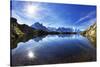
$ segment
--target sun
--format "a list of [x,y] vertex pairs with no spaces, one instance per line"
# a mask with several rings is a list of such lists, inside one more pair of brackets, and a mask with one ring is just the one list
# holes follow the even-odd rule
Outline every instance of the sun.
[[35,14],[38,9],[37,6],[31,5],[27,5],[27,6],[26,10],[28,14],[33,14],[31,15]]

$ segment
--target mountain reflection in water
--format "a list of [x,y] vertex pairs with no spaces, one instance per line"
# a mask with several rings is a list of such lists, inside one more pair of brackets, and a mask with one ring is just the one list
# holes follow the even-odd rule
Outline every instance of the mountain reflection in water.
[[34,37],[30,39],[25,42],[22,41],[22,42],[17,43],[17,47],[12,49],[11,52],[12,50],[11,59],[11,63],[12,63],[11,65],[15,66],[19,65],[23,66],[21,65],[31,65],[44,64],[48,64],[63,63],[76,62],[91,61],[95,61],[96,59],[96,48],[92,45],[88,39],[80,35],[74,34],[68,34],[70,35],[66,34],[68,35],[60,34],[62,35],[50,35],[35,37],[34,39]]

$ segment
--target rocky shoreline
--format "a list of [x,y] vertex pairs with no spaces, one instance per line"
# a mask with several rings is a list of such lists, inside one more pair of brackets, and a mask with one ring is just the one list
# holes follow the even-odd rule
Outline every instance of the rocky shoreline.
[[96,27],[96,21],[95,23],[88,28],[88,29],[81,33],[81,34],[89,39],[93,45],[94,46],[96,47],[96,29],[97,25]]

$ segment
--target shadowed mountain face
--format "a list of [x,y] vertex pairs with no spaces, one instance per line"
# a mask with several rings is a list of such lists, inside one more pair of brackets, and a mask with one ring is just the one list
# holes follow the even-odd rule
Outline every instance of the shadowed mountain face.
[[12,48],[16,47],[18,42],[22,41],[26,41],[33,37],[36,37],[42,35],[46,35],[48,33],[45,31],[41,30],[37,30],[28,26],[28,25],[23,24],[23,25],[18,24],[17,19],[16,19],[12,17],[11,18],[11,22],[10,20],[11,24],[11,27],[10,25],[11,28],[10,27],[11,30],[11,48]]
[[19,27],[19,24],[17,23],[17,19],[13,18],[10,18],[11,22],[10,20],[11,24],[11,30],[12,34],[11,32],[11,38],[16,38],[20,37],[24,35],[24,31],[23,33]]
[[41,30],[48,31],[48,29],[44,26],[38,22],[34,23],[31,27],[37,29],[37,30]]
[[86,31],[82,32],[82,35],[88,38],[94,45],[96,48],[96,23],[93,24],[93,25],[89,27]]
[[[25,24],[22,24],[22,25],[18,24],[17,19],[14,18],[11,18],[11,31],[13,32],[20,37],[21,35],[31,35],[32,34],[32,35],[39,35],[40,34],[42,35],[43,33],[46,33],[46,31],[40,30],[28,26],[28,25]],[[12,33],[12,35],[14,34]],[[42,33],[42,32],[44,32]]]

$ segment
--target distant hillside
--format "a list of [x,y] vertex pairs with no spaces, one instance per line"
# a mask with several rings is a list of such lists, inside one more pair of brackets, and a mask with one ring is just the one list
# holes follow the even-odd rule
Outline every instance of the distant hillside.
[[48,33],[45,31],[41,30],[37,30],[28,26],[29,25],[21,24],[23,25],[18,24],[17,19],[12,17],[10,19],[10,26],[11,36],[10,34],[11,38],[11,48],[17,47],[16,46],[16,45],[18,42],[24,40],[22,41],[27,41],[29,39],[33,37],[36,37],[42,35],[40,36],[45,35]]
[[95,44],[94,46],[96,46],[96,27],[96,23],[95,23],[91,26],[85,31],[81,33],[82,35],[87,37],[93,44]]

